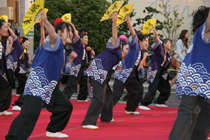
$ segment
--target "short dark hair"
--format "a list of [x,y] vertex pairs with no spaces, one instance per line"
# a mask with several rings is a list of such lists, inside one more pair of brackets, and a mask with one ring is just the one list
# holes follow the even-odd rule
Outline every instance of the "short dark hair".
[[148,36],[143,34],[141,33],[143,32],[137,32],[136,35],[137,33],[137,37],[139,41],[142,41],[146,39],[147,37],[148,39]]
[[84,32],[88,32],[89,31],[87,27],[82,27],[80,31],[82,34],[83,30]]
[[84,33],[80,33],[80,38],[83,38],[84,36],[88,36],[88,35]]

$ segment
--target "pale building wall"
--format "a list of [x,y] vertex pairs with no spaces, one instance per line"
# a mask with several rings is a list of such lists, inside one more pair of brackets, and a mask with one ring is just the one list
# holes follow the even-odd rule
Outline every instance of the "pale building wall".
[[[180,27],[180,31],[176,32],[179,33],[180,33],[182,29],[186,29],[190,31],[191,31],[191,27],[192,19],[191,13],[195,10],[201,5],[210,6],[210,0],[163,0],[165,2],[163,3],[168,2],[168,6],[167,11],[171,11],[176,10],[179,14],[180,17],[184,17],[184,21],[183,19],[184,24]],[[132,23],[134,23],[136,18],[144,18],[146,14],[142,12],[145,8],[146,7],[150,6],[154,8],[157,8],[160,12],[161,10],[162,9],[158,6],[161,2],[162,0],[129,0],[129,4],[130,3],[134,4],[133,8],[136,13],[137,14],[133,17],[132,18]],[[153,17],[159,19],[161,22],[164,18],[164,17],[158,14]],[[140,30],[143,25],[141,25],[134,28]],[[112,0],[107,0],[110,2],[112,2]],[[190,38],[192,38],[192,35],[190,35]],[[178,39],[178,34],[177,37]],[[173,15],[172,13],[171,15]]]

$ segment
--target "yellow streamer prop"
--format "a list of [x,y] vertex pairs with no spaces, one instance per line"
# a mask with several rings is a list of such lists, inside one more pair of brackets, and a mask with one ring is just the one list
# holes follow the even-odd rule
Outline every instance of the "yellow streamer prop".
[[143,35],[144,34],[148,34],[152,32],[156,25],[156,22],[157,20],[153,18],[148,20],[144,23],[142,30]]
[[116,1],[115,3],[111,4],[111,5],[106,12],[100,21],[100,22],[106,20],[110,19],[112,14],[115,12],[118,12],[122,6],[124,2],[125,1]]
[[127,4],[121,8],[119,14],[118,15],[117,22],[117,26],[118,26],[124,22],[126,21],[126,16],[130,15],[133,7],[133,4]]
[[31,6],[28,11],[25,15],[24,19],[23,20],[22,25],[24,33],[25,36],[35,24],[40,22],[41,21],[40,17],[41,19],[41,12],[42,10],[47,13],[48,11],[48,9],[44,8],[44,2],[46,1],[42,0],[36,0]]

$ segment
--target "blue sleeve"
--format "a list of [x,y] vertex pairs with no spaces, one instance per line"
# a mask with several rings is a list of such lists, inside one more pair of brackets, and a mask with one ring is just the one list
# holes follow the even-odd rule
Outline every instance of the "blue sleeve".
[[45,50],[50,51],[57,51],[60,45],[61,41],[61,39],[59,35],[57,33],[57,37],[56,42],[53,48],[50,46],[49,35],[47,36],[44,42],[43,47]]
[[73,42],[73,47],[75,50],[78,49],[83,48],[83,45],[80,39],[80,37],[76,38]]
[[159,39],[158,41],[153,43],[151,46],[151,50],[155,50],[161,43],[161,41]]
[[108,49],[113,50],[119,47],[120,47],[120,42],[119,38],[118,38],[115,46],[112,46],[112,36],[108,41],[106,47]]
[[138,43],[137,39],[137,35],[135,34],[134,40],[132,42],[132,36],[131,34],[128,40],[128,43],[130,47],[136,45],[134,44]]

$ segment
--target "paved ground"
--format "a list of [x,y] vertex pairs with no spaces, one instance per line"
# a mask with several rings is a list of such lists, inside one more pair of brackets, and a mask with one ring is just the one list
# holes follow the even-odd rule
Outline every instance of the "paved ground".
[[[166,100],[166,104],[171,107],[178,107],[180,103],[180,102],[177,98],[175,94],[176,86],[177,85],[173,85],[171,89],[171,94],[168,100],[167,102]],[[148,91],[148,85],[150,85],[146,82],[143,84],[144,88],[144,92],[143,97]],[[75,101],[78,94],[79,89],[78,87],[77,91],[78,92],[73,94],[71,99],[75,99]],[[109,84],[112,89],[113,85],[114,80],[110,80]],[[119,102],[122,103],[126,103],[126,101],[123,101],[121,97]],[[123,97],[127,94],[127,92],[125,89],[123,95],[122,97]],[[12,92],[14,94],[16,94],[16,89],[13,89]],[[61,91],[65,88],[62,86],[60,86]],[[157,90],[156,97],[157,97],[159,93]],[[155,105],[156,104],[151,104],[151,106]],[[16,86],[17,88],[17,85]]]

